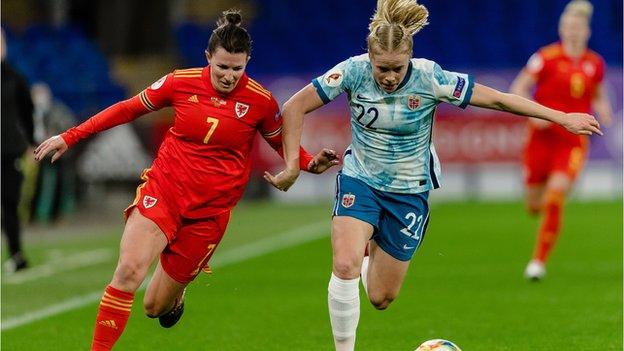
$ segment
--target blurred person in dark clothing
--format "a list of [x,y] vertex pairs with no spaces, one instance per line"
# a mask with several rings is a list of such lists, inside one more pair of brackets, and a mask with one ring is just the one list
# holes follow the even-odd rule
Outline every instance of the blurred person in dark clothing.
[[[68,155],[54,163],[43,163],[39,165],[35,195],[32,201],[32,209],[33,219],[44,223],[57,220],[70,213],[75,209],[75,185],[74,160],[73,155]],[[41,82],[32,85],[30,90],[34,108],[33,118],[34,122],[34,142],[39,143],[72,127],[76,122],[73,112],[63,103],[55,99],[49,86],[45,83]]]
[[21,232],[21,227],[17,209],[20,200],[23,175],[21,170],[20,161],[25,152],[34,144],[33,135],[33,107],[28,86],[24,78],[5,61],[6,53],[6,47],[4,37],[4,32],[0,32],[1,82],[1,173],[1,192],[2,228],[7,238],[9,250],[11,257],[5,264],[5,269],[10,272],[14,272],[26,268],[28,264],[23,254],[20,240]]

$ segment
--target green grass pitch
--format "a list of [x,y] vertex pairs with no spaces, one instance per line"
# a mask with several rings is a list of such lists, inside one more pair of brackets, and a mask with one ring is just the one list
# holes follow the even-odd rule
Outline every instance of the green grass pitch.
[[[356,345],[358,350],[414,350],[424,339],[443,338],[454,341],[465,351],[498,350],[622,350],[622,202],[570,202],[566,208],[563,233],[551,259],[546,279],[538,283],[526,282],[521,275],[532,250],[537,221],[525,215],[521,203],[452,203],[438,204],[434,202],[429,229],[424,242],[414,258],[398,299],[385,311],[377,311],[370,305],[361,289],[362,310]],[[257,249],[215,267],[212,275],[201,274],[187,290],[186,312],[179,324],[168,330],[160,328],[157,321],[145,317],[142,311],[142,292],[137,294],[129,323],[115,350],[331,350],[333,346],[327,313],[326,290],[331,268],[330,244],[328,239],[331,204],[307,205],[288,205],[261,203],[243,203],[235,211],[224,240],[214,256],[215,263],[241,246],[261,242]],[[29,242],[28,250],[35,265],[49,261],[52,256],[68,257],[77,253],[108,248],[113,256],[98,263],[61,272],[18,284],[9,284],[5,274],[2,281],[2,323],[8,323],[78,297],[100,292],[108,282],[114,268],[120,231],[108,233],[93,233]],[[93,300],[10,329],[3,326],[1,341],[3,350],[87,350],[89,345],[98,301]],[[291,234],[301,239],[274,251],[271,247],[283,243],[283,239],[271,241],[272,237]]]

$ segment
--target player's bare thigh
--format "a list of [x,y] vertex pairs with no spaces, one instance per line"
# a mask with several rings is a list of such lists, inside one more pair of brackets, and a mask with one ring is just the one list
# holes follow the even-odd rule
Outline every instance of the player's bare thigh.
[[332,220],[332,231],[333,271],[336,276],[342,279],[354,279],[359,276],[362,262],[366,246],[373,233],[373,225],[355,218],[346,216],[334,216]]
[[570,175],[565,172],[559,171],[555,171],[550,175],[546,185],[546,190],[553,190],[563,192],[565,195],[570,190],[574,182]]
[[398,295],[408,269],[410,261],[400,261],[390,255],[384,251],[376,244],[374,240],[371,240],[367,285],[369,299],[374,306],[379,309],[385,309]]
[[526,204],[527,210],[531,215],[535,215],[541,212],[545,201],[545,193],[550,190],[552,190],[567,194],[572,186],[574,182],[567,173],[559,171],[554,171],[548,178],[547,182],[543,184],[528,185],[526,189]]
[[184,289],[188,284],[179,283],[169,276],[164,270],[159,262],[156,268],[144,297],[144,308],[145,312],[149,317],[154,318],[166,313],[172,309],[176,301],[181,295]]
[[526,186],[526,190],[525,197],[527,211],[532,215],[536,215],[541,211],[543,202],[543,196],[545,189],[545,183],[539,184],[531,184]]
[[120,245],[120,251],[118,263],[110,285],[123,291],[134,292],[144,280],[148,270],[153,261],[163,250],[167,244],[167,240],[165,235],[155,223],[141,214],[137,209],[134,209],[126,222]]

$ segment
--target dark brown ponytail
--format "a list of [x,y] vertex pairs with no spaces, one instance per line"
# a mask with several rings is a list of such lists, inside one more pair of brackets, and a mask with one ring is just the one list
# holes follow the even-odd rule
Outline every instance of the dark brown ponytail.
[[231,9],[223,12],[221,17],[217,22],[217,27],[213,31],[208,42],[208,46],[207,50],[210,54],[214,54],[218,47],[221,47],[230,53],[246,53],[249,55],[251,52],[251,38],[247,31],[241,26],[242,18],[240,11]]

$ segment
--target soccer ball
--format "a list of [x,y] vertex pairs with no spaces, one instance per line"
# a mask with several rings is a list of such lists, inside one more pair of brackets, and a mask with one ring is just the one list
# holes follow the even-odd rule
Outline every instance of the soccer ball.
[[462,351],[459,347],[453,343],[447,340],[439,339],[435,339],[426,341],[419,346],[415,351]]

